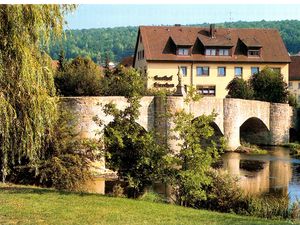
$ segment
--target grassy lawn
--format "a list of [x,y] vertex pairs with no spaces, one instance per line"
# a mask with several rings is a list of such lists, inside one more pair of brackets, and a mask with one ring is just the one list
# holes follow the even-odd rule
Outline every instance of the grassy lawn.
[[21,186],[12,186],[0,184],[0,224],[97,224],[122,224],[135,225],[149,224],[153,225],[158,224],[180,224],[184,225],[195,224],[199,225],[210,224],[231,224],[229,225],[243,224],[247,225],[254,224],[292,224],[291,222],[281,221],[267,220],[250,217],[244,217],[231,214],[225,214],[202,210],[197,210],[171,205],[119,198],[115,198],[92,194],[87,194],[60,192],[49,189]]

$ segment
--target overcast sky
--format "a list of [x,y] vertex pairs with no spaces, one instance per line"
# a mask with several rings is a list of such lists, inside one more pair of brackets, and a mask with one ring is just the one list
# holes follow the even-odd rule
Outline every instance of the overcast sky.
[[295,19],[300,20],[300,5],[79,5],[75,12],[67,16],[68,26],[67,28],[76,29],[108,27],[125,26],[152,25],[172,25],[177,23],[181,24],[212,23],[235,21],[241,20],[246,21],[271,20],[276,20]]

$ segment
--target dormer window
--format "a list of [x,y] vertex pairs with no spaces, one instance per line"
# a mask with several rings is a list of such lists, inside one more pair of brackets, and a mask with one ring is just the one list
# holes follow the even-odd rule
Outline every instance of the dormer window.
[[206,49],[205,51],[205,55],[211,56],[215,56],[216,54],[216,49]]
[[186,56],[189,55],[189,48],[178,48],[177,52],[177,56],[178,55]]
[[219,56],[229,56],[229,49],[219,49]]
[[205,55],[210,56],[229,56],[229,49],[223,48],[219,49],[213,48],[207,48],[205,51]]
[[260,50],[248,50],[248,56],[259,57],[260,53]]

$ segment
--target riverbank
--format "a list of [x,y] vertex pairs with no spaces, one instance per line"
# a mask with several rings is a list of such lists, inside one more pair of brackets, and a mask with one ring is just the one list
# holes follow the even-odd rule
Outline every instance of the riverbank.
[[183,224],[187,225],[192,224],[213,224],[217,225],[234,224],[279,224],[283,225],[288,224],[292,222],[284,221],[268,220],[231,214],[226,214],[203,210],[198,210],[172,205],[156,203],[120,198],[116,198],[93,194],[65,192],[61,192],[50,189],[45,189],[28,186],[5,185],[0,184],[0,224],[101,224],[110,225],[121,224],[123,225],[128,224],[132,225],[137,224]]

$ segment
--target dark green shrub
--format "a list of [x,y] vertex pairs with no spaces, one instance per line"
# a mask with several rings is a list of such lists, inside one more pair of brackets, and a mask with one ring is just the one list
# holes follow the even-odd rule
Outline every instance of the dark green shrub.
[[78,57],[69,62],[64,64],[63,68],[59,69],[56,74],[55,79],[55,84],[58,91],[61,95],[66,96],[96,96],[101,95],[102,91],[101,90],[102,75],[99,67],[91,59],[87,58]]
[[110,73],[104,77],[102,84],[102,95],[109,96],[122,96],[131,97],[139,95],[145,95],[146,93],[146,78],[142,77],[140,73],[135,69],[131,68],[127,68],[121,65],[114,70],[109,72]]
[[228,89],[228,95],[225,97],[230,98],[234,98],[249,99],[253,99],[254,92],[253,91],[248,82],[241,78],[235,77],[228,85],[226,88],[227,91]]
[[258,100],[277,103],[287,103],[288,99],[288,87],[286,83],[284,82],[283,77],[281,74],[267,67],[258,73],[251,76],[250,80],[250,84],[253,89],[254,93],[254,97],[257,101]]

